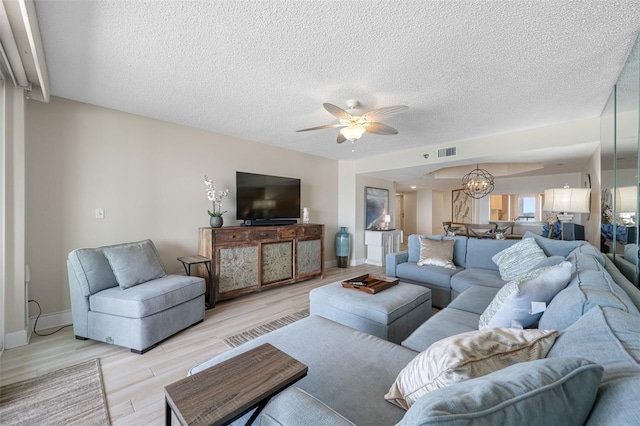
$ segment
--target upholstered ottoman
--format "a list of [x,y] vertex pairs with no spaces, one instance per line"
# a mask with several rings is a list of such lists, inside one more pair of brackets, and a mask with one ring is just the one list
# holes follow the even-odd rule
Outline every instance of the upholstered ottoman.
[[398,344],[429,318],[432,306],[431,299],[431,290],[425,287],[401,282],[394,286],[375,294],[370,294],[356,289],[344,288],[340,281],[311,290],[309,295],[310,301],[310,314],[319,315],[334,321]]

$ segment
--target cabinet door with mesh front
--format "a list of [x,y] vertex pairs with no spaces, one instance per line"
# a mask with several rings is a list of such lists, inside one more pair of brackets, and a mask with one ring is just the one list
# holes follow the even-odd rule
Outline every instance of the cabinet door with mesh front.
[[322,255],[321,240],[317,239],[318,240],[298,240],[297,243],[296,264],[297,268],[296,273],[297,277],[311,274],[318,274],[322,272],[321,262],[322,264]]
[[219,251],[219,264],[218,295],[224,299],[224,293],[233,292],[258,286],[258,245],[250,246],[222,248]]
[[293,277],[293,241],[285,241],[283,242],[278,242],[262,244],[261,259],[261,283],[265,284],[292,279]]

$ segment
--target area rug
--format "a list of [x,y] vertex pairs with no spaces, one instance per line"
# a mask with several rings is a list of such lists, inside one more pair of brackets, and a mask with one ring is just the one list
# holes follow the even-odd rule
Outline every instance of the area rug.
[[16,425],[104,425],[110,424],[105,398],[99,359],[88,361],[45,374],[38,377],[7,385],[0,388],[0,422],[3,426]]
[[224,339],[225,344],[232,348],[265,334],[309,316],[309,309],[305,309],[269,322],[256,327],[228,337]]

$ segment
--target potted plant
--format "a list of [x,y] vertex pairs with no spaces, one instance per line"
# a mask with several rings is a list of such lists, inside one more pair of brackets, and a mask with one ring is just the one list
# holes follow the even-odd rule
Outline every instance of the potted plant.
[[223,220],[222,215],[227,211],[221,211],[222,199],[230,194],[230,189],[221,190],[217,190],[214,184],[209,177],[205,175],[204,183],[206,187],[207,196],[208,200],[212,202],[213,207],[212,210],[207,210],[210,217],[210,226],[216,228],[220,228],[223,224]]

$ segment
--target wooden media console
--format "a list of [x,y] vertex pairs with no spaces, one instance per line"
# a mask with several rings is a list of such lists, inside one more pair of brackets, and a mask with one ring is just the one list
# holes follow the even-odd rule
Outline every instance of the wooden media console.
[[216,301],[224,300],[259,291],[284,285],[291,284],[323,274],[324,254],[324,224],[296,224],[276,226],[239,226],[215,228],[205,227],[199,228],[199,240],[198,255],[212,259],[213,269],[213,289]]

